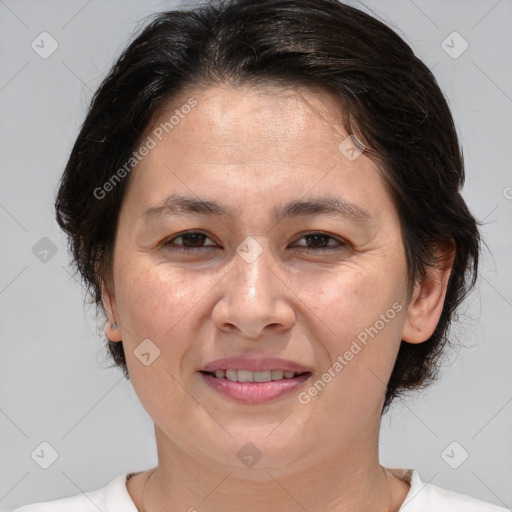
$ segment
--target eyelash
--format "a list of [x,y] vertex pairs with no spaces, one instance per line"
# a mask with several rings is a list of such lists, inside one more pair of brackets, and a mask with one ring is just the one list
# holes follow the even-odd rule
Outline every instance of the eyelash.
[[[304,247],[300,250],[307,253],[312,252],[329,252],[336,251],[347,248],[349,244],[342,240],[323,232],[314,231],[303,234],[298,240],[316,235],[336,241],[339,245],[322,248],[310,248]],[[164,247],[174,251],[185,252],[195,251],[202,249],[218,247],[217,245],[210,245],[202,247],[184,247],[186,246],[172,243],[177,239],[193,234],[198,235],[202,235],[207,238],[209,238],[206,234],[200,231],[187,231],[173,237],[162,243]]]

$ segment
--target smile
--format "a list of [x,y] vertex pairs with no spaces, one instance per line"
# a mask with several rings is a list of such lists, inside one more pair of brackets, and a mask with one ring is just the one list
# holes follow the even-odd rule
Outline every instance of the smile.
[[261,371],[239,370],[229,369],[227,370],[218,370],[210,373],[217,378],[226,379],[230,381],[247,382],[267,382],[280,380],[284,378],[289,379],[297,376],[296,372],[281,370],[267,370]]
[[224,370],[219,369],[214,372],[209,372],[201,371],[200,373],[206,384],[219,393],[236,401],[246,403],[257,403],[266,402],[278,398],[295,390],[299,387],[312,375],[311,372],[297,373],[290,371],[285,371],[280,369],[257,371],[228,369]]

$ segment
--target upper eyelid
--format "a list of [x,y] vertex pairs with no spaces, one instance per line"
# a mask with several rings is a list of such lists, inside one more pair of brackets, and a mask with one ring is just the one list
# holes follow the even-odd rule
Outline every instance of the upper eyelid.
[[311,235],[318,235],[327,237],[332,239],[339,243],[341,245],[348,245],[348,242],[342,238],[335,235],[333,235],[329,233],[316,231],[311,231],[313,232],[306,232],[300,235],[297,239],[297,241],[300,240],[306,236]]
[[167,243],[168,242],[175,239],[185,235],[192,234],[200,234],[205,236],[213,241],[215,241],[208,234],[200,230],[189,230],[173,235],[173,236],[166,239]]

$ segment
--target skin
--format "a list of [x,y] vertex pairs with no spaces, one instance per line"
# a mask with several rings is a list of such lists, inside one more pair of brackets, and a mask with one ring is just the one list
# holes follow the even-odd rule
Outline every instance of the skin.
[[[348,135],[340,123],[340,105],[329,92],[308,88],[253,87],[221,85],[189,90],[153,122],[146,136],[192,96],[198,103],[138,165],[132,173],[120,214],[114,247],[113,280],[103,286],[104,303],[110,322],[117,321],[117,330],[106,330],[111,341],[123,341],[132,385],[154,423],[159,463],[143,495],[145,512],[172,510],[226,511],[304,511],[399,510],[410,485],[378,464],[378,436],[385,389],[402,339],[411,343],[423,342],[432,334],[441,313],[451,261],[436,270],[430,270],[407,302],[406,263],[399,218],[378,167],[364,153],[351,162],[337,147]],[[206,363],[220,357],[268,355],[290,359],[312,369],[314,383],[350,346],[353,340],[397,302],[404,307],[308,404],[300,404],[297,391],[263,404],[240,404],[206,386],[197,371]],[[319,213],[274,220],[271,209],[293,200],[308,200],[332,196],[356,205],[370,216],[365,221],[348,216]],[[215,201],[237,212],[232,216],[193,214],[162,214],[145,221],[144,210],[159,204],[171,193]],[[133,353],[146,337],[160,349],[160,355],[147,367]],[[141,495],[149,470],[130,478],[126,486],[136,506],[142,511]],[[263,250],[256,260],[248,264],[235,250],[250,235]],[[243,466],[236,453],[250,441],[263,456],[251,469]],[[178,238],[184,232],[199,230],[207,236],[199,240]],[[316,241],[303,236],[315,230],[333,237]]]

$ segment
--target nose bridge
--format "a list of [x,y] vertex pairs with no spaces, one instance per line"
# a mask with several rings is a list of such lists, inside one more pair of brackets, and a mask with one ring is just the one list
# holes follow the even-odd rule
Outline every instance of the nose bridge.
[[272,253],[264,237],[257,237],[249,236],[244,239],[235,250],[237,254],[234,268],[236,287],[238,292],[242,294],[242,299],[257,301],[260,300],[269,300],[271,294],[273,273],[270,271],[274,265]]

